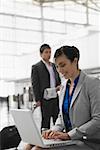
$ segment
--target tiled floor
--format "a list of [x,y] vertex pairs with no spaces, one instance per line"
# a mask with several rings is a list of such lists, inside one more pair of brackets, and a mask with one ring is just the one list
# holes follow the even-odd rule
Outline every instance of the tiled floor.
[[[10,125],[14,125],[14,121],[10,112],[10,111],[9,109],[9,114],[8,111],[6,102],[1,103],[0,101],[0,131],[5,127]],[[41,117],[40,110],[38,107],[34,112],[33,115],[35,118],[37,126],[40,128],[41,123],[40,122]],[[22,142],[21,142],[18,147],[18,150],[23,150],[24,144],[26,143]],[[12,106],[11,105],[10,110],[12,107],[16,108],[14,107],[16,106]],[[10,149],[8,150],[12,150],[14,149]]]

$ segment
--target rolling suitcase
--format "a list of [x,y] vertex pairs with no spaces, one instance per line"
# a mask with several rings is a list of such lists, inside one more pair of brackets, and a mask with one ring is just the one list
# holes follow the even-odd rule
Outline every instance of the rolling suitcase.
[[21,140],[21,138],[15,125],[11,125],[13,126],[8,126],[3,128],[0,133],[0,150],[12,148],[17,148]]

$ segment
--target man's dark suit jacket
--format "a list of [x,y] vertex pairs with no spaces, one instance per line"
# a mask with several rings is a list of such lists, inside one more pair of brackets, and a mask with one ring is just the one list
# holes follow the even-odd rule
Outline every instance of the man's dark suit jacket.
[[[50,88],[50,75],[45,65],[42,60],[36,64],[32,66],[31,78],[33,91],[35,96],[35,101],[39,101],[43,100],[43,97],[44,91],[46,88]],[[56,86],[60,85],[61,83],[61,81],[58,73],[54,64],[52,63],[53,68],[55,75]]]

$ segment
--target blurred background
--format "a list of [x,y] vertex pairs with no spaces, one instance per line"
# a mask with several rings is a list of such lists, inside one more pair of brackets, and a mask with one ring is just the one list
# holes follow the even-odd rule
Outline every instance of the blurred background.
[[27,87],[31,86],[30,83],[31,68],[32,64],[36,63],[40,59],[39,54],[39,48],[42,43],[47,43],[51,45],[52,49],[52,58],[53,56],[53,52],[60,46],[65,44],[68,45],[73,45],[78,47],[80,51],[81,55],[80,62],[80,67],[83,69],[94,69],[96,73],[99,68],[100,64],[100,41],[100,0],[0,0],[0,96],[6,96],[16,94],[23,94],[23,87]]

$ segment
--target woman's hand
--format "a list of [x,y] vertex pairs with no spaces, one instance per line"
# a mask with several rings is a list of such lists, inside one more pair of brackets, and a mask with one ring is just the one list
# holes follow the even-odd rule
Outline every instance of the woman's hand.
[[66,133],[61,132],[57,131],[47,130],[49,131],[44,131],[42,135],[45,139],[55,139],[66,140],[70,140],[70,136]]
[[56,133],[52,136],[54,139],[66,140],[70,140],[71,139],[69,135],[66,133],[57,131],[58,132],[54,132]]
[[49,139],[49,137],[52,132],[52,130],[47,130],[42,132],[42,137],[46,139]]

